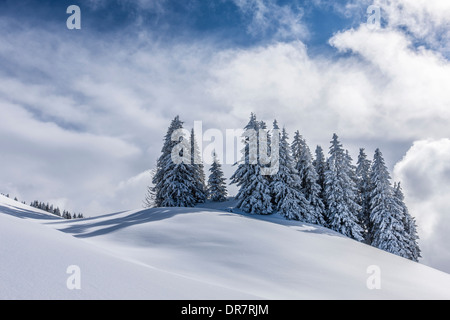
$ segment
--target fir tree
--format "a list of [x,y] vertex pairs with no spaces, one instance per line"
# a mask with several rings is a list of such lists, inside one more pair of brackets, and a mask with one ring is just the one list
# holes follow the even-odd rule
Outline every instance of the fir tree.
[[345,150],[345,153],[344,160],[346,164],[345,168],[348,170],[347,174],[353,182],[356,187],[356,193],[358,192],[357,187],[358,180],[356,174],[356,167],[357,166],[353,165],[353,160],[348,150]]
[[[147,189],[145,197],[143,203],[144,208],[151,208],[156,206],[155,201],[156,197],[156,193],[155,189],[153,185],[151,185],[147,187]],[[151,182],[152,181],[156,173],[156,169],[152,169],[149,172]]]
[[[152,181],[154,186],[153,188],[155,195],[155,207],[193,207],[196,203],[196,199],[193,194],[193,190],[195,190],[198,182],[194,179],[192,167],[189,167],[190,157],[187,153],[190,153],[190,145],[185,136],[181,136],[178,141],[172,141],[172,135],[175,131],[183,128],[183,123],[177,115],[172,121],[167,132],[162,150],[162,155],[158,158],[156,172]],[[177,150],[178,144],[180,143],[181,149],[178,155],[183,160],[179,163],[175,163],[172,158],[172,152]],[[186,154],[182,153],[187,150]]]
[[291,147],[292,149],[293,159],[296,171],[300,178],[300,189],[307,200],[310,204],[310,211],[307,216],[305,221],[307,222],[324,226],[325,224],[325,207],[320,197],[321,189],[320,185],[318,183],[318,175],[312,161],[312,156],[309,148],[304,138],[296,131]]
[[211,200],[216,202],[221,201],[225,201],[227,196],[227,192],[226,185],[224,175],[222,169],[222,167],[217,158],[215,151],[214,150],[213,157],[213,162],[209,170],[210,174],[208,178],[208,196]]
[[304,163],[306,158],[305,155],[306,143],[302,136],[300,134],[298,130],[294,133],[294,136],[293,141],[291,145],[292,155],[294,166],[301,179],[302,184],[304,184],[304,181],[306,176],[304,171],[306,170],[306,164]]
[[272,203],[272,199],[270,191],[270,181],[268,177],[261,172],[262,167],[259,160],[259,129],[265,129],[265,124],[256,120],[256,116],[252,113],[249,122],[245,127],[243,136],[244,140],[244,149],[242,150],[243,156],[241,162],[231,178],[231,183],[238,186],[239,190],[236,196],[237,203],[237,207],[248,213],[269,214],[273,212]]
[[330,228],[347,236],[359,241],[363,240],[362,234],[363,230],[358,221],[358,215],[360,208],[356,201],[357,197],[355,184],[350,174],[351,170],[349,162],[349,158],[346,154],[335,133],[332,139],[327,162],[327,169],[325,173],[325,190],[327,206],[327,212],[328,224]]
[[398,204],[402,208],[403,216],[403,223],[405,231],[407,237],[406,248],[407,253],[405,257],[411,260],[417,262],[421,256],[421,252],[420,248],[418,244],[419,237],[417,231],[417,226],[414,217],[411,216],[407,207],[404,201],[404,195],[402,191],[400,183],[394,185],[394,196]]
[[321,189],[319,196],[326,207],[325,186],[325,180],[326,162],[322,147],[318,145],[316,148],[315,153],[315,158],[313,162],[313,166],[315,167],[318,177],[317,182]]
[[364,148],[360,148],[357,162],[356,173],[358,193],[358,203],[361,207],[361,209],[359,218],[360,222],[364,229],[365,240],[366,244],[371,242],[368,231],[370,228],[370,195],[371,189],[370,174],[370,170],[371,162],[367,158]]
[[370,227],[369,234],[371,241],[371,245],[378,248],[403,257],[409,257],[405,246],[408,241],[403,222],[403,209],[395,198],[393,189],[390,182],[390,176],[382,155],[380,150],[376,149],[371,169],[371,182],[372,188],[370,196],[371,199],[370,204]]
[[[274,197],[275,210],[288,219],[310,222],[312,209],[308,201],[304,196],[301,190],[301,183],[300,178],[294,166],[293,160],[290,154],[290,149],[288,141],[288,135],[283,127],[281,135],[279,150],[279,169],[277,173],[272,176],[271,187],[271,191]],[[276,123],[275,123],[273,128],[278,129]]]
[[206,185],[205,178],[204,167],[200,153],[200,152],[193,129],[192,128],[190,137],[191,149],[191,168],[195,183],[192,192],[196,202],[201,203],[205,202],[207,197],[206,190]]
[[57,207],[58,208],[54,209],[54,214],[57,216],[61,216],[60,209]]

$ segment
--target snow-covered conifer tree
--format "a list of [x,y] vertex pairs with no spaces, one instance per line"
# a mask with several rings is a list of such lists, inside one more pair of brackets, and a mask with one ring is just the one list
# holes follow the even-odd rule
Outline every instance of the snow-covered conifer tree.
[[315,154],[315,158],[313,162],[313,164],[315,168],[318,175],[318,177],[317,182],[321,189],[321,190],[319,195],[326,208],[325,185],[325,180],[326,162],[322,147],[318,145],[316,147]]
[[[304,196],[301,190],[300,179],[296,170],[290,153],[290,149],[288,141],[288,135],[285,129],[283,128],[281,135],[279,150],[278,166],[279,168],[278,172],[272,176],[272,180],[270,185],[275,205],[275,210],[288,219],[306,221],[304,222],[309,222],[311,213],[311,208],[309,202]],[[274,121],[274,129],[278,129],[278,125]]]
[[61,216],[61,213],[59,207],[57,207],[56,209],[55,207],[53,214],[57,216]]
[[213,157],[213,162],[209,170],[210,174],[208,178],[208,185],[207,189],[208,193],[208,198],[215,202],[220,201],[225,201],[227,198],[227,190],[224,176],[221,165],[214,150]]
[[354,239],[359,241],[363,240],[362,234],[363,230],[358,221],[358,216],[360,207],[357,203],[357,192],[355,183],[350,174],[349,162],[350,158],[346,154],[335,133],[332,139],[327,162],[327,169],[325,173],[325,191],[327,207],[327,218],[329,227],[334,230]]
[[249,122],[245,127],[243,136],[244,148],[242,151],[243,157],[231,178],[231,184],[236,184],[239,188],[236,198],[237,202],[237,207],[246,212],[260,214],[269,214],[273,212],[272,203],[272,199],[270,191],[270,182],[268,176],[261,174],[262,167],[259,160],[259,129],[265,129],[264,123],[257,121],[256,117],[252,112]]
[[371,167],[371,176],[370,174],[372,189],[370,195],[370,223],[369,236],[371,240],[371,245],[378,248],[403,257],[408,257],[408,253],[406,249],[406,245],[408,241],[404,226],[403,217],[403,209],[399,204],[394,195],[394,190],[391,185],[389,173],[384,161],[381,151],[377,147]]
[[370,170],[371,162],[367,158],[364,148],[360,148],[357,162],[356,173],[358,193],[358,203],[361,207],[359,219],[361,224],[364,229],[364,234],[365,242],[370,243],[371,241],[368,236],[368,232],[370,224],[370,195],[371,189],[370,174]]
[[193,172],[194,181],[197,181],[194,185],[193,193],[196,203],[204,203],[207,197],[206,190],[206,183],[205,178],[204,167],[200,153],[200,152],[193,129],[192,128],[190,137],[191,149],[191,161],[190,165]]
[[[192,191],[196,189],[197,182],[194,177],[192,168],[189,163],[191,159],[190,155],[181,154],[186,150],[190,151],[189,137],[181,136],[178,141],[172,141],[172,135],[175,131],[183,128],[183,123],[177,115],[172,121],[166,134],[161,156],[157,160],[156,172],[152,180],[155,196],[154,202],[156,207],[193,207],[196,203],[196,199]],[[172,152],[178,144],[184,144],[180,152],[177,156],[184,160],[179,163],[175,163],[172,158]]]
[[[156,206],[155,201],[156,197],[156,193],[155,189],[153,185],[151,185],[147,187],[147,189],[146,194],[143,203],[143,207],[146,208],[151,208]],[[151,169],[149,172],[149,179],[152,181],[156,173],[156,169]]]
[[421,251],[418,242],[419,237],[417,231],[417,226],[414,217],[411,216],[407,207],[404,201],[404,195],[401,188],[400,182],[394,185],[394,196],[398,204],[402,208],[403,216],[403,223],[406,234],[406,238],[407,240],[406,245],[406,249],[407,253],[406,258],[411,260],[417,262],[421,256]]
[[291,147],[292,150],[293,160],[296,171],[300,178],[300,189],[310,204],[310,211],[305,218],[306,223],[307,222],[325,226],[325,207],[320,197],[321,189],[320,185],[318,183],[318,175],[312,161],[312,156],[309,148],[304,138],[300,135],[299,131],[296,131]]

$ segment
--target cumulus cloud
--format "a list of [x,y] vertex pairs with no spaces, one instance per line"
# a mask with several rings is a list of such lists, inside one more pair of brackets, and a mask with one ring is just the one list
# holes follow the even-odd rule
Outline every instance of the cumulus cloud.
[[399,0],[393,1],[383,0],[379,0],[374,3],[380,5],[386,15],[390,27],[401,27],[405,28],[417,38],[428,44],[433,48],[440,50],[446,53],[450,53],[448,45],[450,38],[450,31],[448,27],[450,20],[450,4],[448,1],[432,0],[419,0],[415,1]]
[[394,179],[402,182],[406,201],[411,213],[416,217],[419,229],[420,245],[423,252],[423,263],[430,265],[450,273],[450,236],[448,231],[450,227],[450,212],[448,204],[450,197],[450,138],[436,140],[424,140],[416,141],[401,161],[396,164],[394,171]]
[[387,139],[409,141],[426,137],[439,138],[448,134],[450,93],[445,85],[450,82],[450,67],[449,62],[430,50],[412,48],[405,34],[390,30],[371,31],[364,26],[335,34],[330,43],[340,51],[351,51],[353,55],[336,60],[331,60],[309,56],[306,46],[301,42],[280,43],[246,50],[232,50],[222,53],[219,62],[211,69],[217,83],[211,92],[220,100],[232,106],[236,115],[242,118],[249,108],[258,112],[265,118],[279,117],[286,120],[289,126],[296,126],[308,132],[313,139],[324,140],[323,128],[340,133],[350,138],[360,137],[369,138],[380,137],[380,132]]
[[350,0],[342,2],[327,0],[313,0],[314,4],[319,7],[329,7],[333,8],[335,12],[353,20],[357,24],[364,22],[367,18],[367,14],[366,9],[371,5],[379,6],[381,9],[381,17],[384,23],[385,28],[396,30],[409,34],[415,41],[423,44],[449,57],[450,51],[450,30],[448,26],[450,22],[450,2],[439,0],[418,0],[414,1],[404,0]]
[[450,65],[448,61],[432,51],[421,48],[415,49],[405,35],[397,31],[387,30],[371,31],[362,25],[358,30],[351,30],[335,35],[329,42],[341,51],[351,51],[363,58],[369,72],[367,76],[371,78],[370,82],[375,85],[375,95],[370,98],[373,99],[372,108],[377,108],[377,120],[384,122],[393,134],[408,135],[412,138],[427,137],[440,137],[448,135],[448,128],[447,124],[450,119],[450,111],[448,107],[450,96],[445,84],[450,82]]

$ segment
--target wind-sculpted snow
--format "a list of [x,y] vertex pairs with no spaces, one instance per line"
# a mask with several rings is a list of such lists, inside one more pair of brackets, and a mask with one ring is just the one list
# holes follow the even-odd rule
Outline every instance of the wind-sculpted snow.
[[[200,208],[158,208],[115,213],[97,217],[77,220],[19,219],[20,210],[15,214],[4,212],[4,206],[0,207],[0,298],[103,299],[145,298],[150,299],[324,299],[450,299],[450,275],[363,244],[325,228],[296,221],[288,221],[277,215],[260,216],[229,212],[230,203],[213,204],[216,209]],[[70,265],[79,265],[81,276],[81,289],[69,290],[65,284],[70,275],[65,272]],[[366,282],[372,275],[366,272],[373,264],[381,270],[381,288],[370,290]]]

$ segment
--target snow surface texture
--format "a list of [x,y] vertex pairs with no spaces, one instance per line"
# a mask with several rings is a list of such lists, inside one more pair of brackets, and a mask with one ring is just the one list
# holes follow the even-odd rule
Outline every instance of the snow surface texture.
[[[328,229],[304,223],[286,220],[279,215],[261,216],[227,212],[233,203],[212,204],[216,209],[208,209],[208,203],[196,208],[164,208],[130,211],[77,220],[64,220],[4,197],[0,197],[0,299],[302,299],[450,299],[450,275],[379,250],[350,239]],[[65,272],[70,265],[79,265],[81,289],[68,290],[66,282],[71,275]],[[366,273],[370,265],[379,266],[381,273],[381,289],[368,289],[366,283],[371,274]]]

